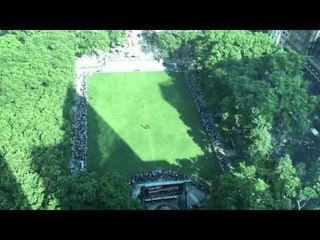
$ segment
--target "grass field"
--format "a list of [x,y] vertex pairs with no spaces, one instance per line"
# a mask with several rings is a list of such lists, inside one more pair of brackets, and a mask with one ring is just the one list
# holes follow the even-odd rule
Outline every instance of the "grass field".
[[[99,173],[109,171],[117,172],[128,177],[139,172],[159,168],[171,168],[190,174],[208,176],[218,169],[216,160],[209,147],[208,141],[201,127],[199,118],[189,92],[182,78],[177,74],[169,76],[164,72],[136,72],[132,73],[99,73],[92,76],[88,79],[88,96],[89,101],[88,112],[88,168]],[[148,124],[151,129],[144,129],[140,124]]]

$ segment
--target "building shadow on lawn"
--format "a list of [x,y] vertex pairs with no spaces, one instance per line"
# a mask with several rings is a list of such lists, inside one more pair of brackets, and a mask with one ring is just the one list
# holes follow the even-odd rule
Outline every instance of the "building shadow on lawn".
[[88,170],[103,174],[107,171],[110,172],[116,172],[127,177],[130,177],[138,173],[159,168],[163,169],[172,168],[170,163],[165,160],[147,161],[142,161],[141,159],[130,147],[111,127],[89,104],[88,107],[88,112],[89,116],[88,127]]
[[88,126],[88,170],[96,172],[99,174],[103,174],[106,172],[115,172],[125,176],[128,178],[142,172],[157,169],[172,169],[191,176],[199,176],[209,182],[212,177],[212,168],[215,168],[213,154],[208,151],[206,151],[204,155],[188,159],[178,159],[176,164],[171,164],[164,159],[161,159],[153,161],[143,161],[134,151],[111,127],[98,113],[89,105],[88,108],[89,119]]

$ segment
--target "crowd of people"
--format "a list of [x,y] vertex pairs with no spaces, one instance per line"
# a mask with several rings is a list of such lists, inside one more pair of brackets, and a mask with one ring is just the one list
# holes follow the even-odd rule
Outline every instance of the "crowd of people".
[[190,178],[186,175],[182,174],[172,170],[151,170],[153,171],[148,171],[140,173],[129,179],[128,184],[132,187],[137,184],[147,182],[154,181],[167,180],[165,181],[172,180],[176,181],[183,180],[189,180]]
[[188,176],[184,174],[182,174],[176,171],[170,170],[160,170],[156,170],[148,171],[140,173],[134,176],[128,180],[128,184],[132,187],[133,187],[138,184],[149,182],[164,181],[176,181],[191,180],[191,183],[197,188],[205,192],[205,193],[209,193],[210,190],[199,183],[193,180]]
[[190,182],[197,188],[203,191],[208,194],[210,192],[209,188],[208,188],[197,182],[193,180]]
[[[189,74],[185,74],[187,84],[198,111],[203,126],[207,134],[215,152],[221,167],[224,171],[225,168],[230,166],[228,162],[226,157],[223,152],[224,148],[222,142],[217,133],[213,119],[212,115],[208,110],[206,102],[201,90],[199,86],[195,80],[192,74],[188,73]],[[184,63],[178,62],[179,71],[184,72],[188,70]]]
[[[74,119],[73,128],[73,144],[72,151],[71,172],[74,173],[85,170],[87,163],[87,99],[87,84],[86,79],[90,74],[102,72],[106,59],[105,55],[99,54],[100,55],[90,57],[86,56],[78,59],[77,69],[76,88],[76,102]],[[88,62],[95,65],[99,68],[89,69],[85,66]]]
[[138,61],[136,60],[143,61],[154,61],[153,56],[149,54],[142,54],[140,50],[130,50],[124,47],[120,47],[118,51],[114,51],[109,53],[106,57],[106,61]]
[[76,84],[77,95],[76,98],[76,108],[73,126],[73,140],[72,157],[73,155],[71,170],[72,173],[85,170],[87,161],[87,89],[86,78],[90,73],[87,71],[79,71],[78,74]]

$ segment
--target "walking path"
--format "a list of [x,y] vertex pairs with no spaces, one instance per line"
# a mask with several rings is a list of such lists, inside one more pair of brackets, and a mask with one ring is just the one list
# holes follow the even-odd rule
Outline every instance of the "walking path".
[[90,72],[125,72],[148,71],[164,71],[163,60],[158,60],[160,61],[155,60],[154,54],[150,50],[147,52],[143,50],[147,48],[141,36],[142,31],[135,30],[130,32],[129,34],[127,47],[123,48],[116,48],[116,51],[111,52],[107,54],[101,53],[98,57],[94,57],[84,56],[78,59],[77,64],[78,69],[85,69]]

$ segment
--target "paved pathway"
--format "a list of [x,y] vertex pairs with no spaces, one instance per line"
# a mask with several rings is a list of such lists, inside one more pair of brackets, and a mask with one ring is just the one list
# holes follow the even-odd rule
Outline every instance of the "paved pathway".
[[142,37],[138,37],[143,31],[135,30],[130,32],[128,38],[128,43],[126,48],[118,49],[117,48],[117,52],[108,53],[107,55],[103,55],[103,54],[99,57],[94,57],[84,56],[78,59],[77,64],[77,69],[85,69],[91,72],[126,72],[149,71],[165,71],[162,60],[157,61],[151,51],[147,52],[145,50],[145,44],[143,41]]

